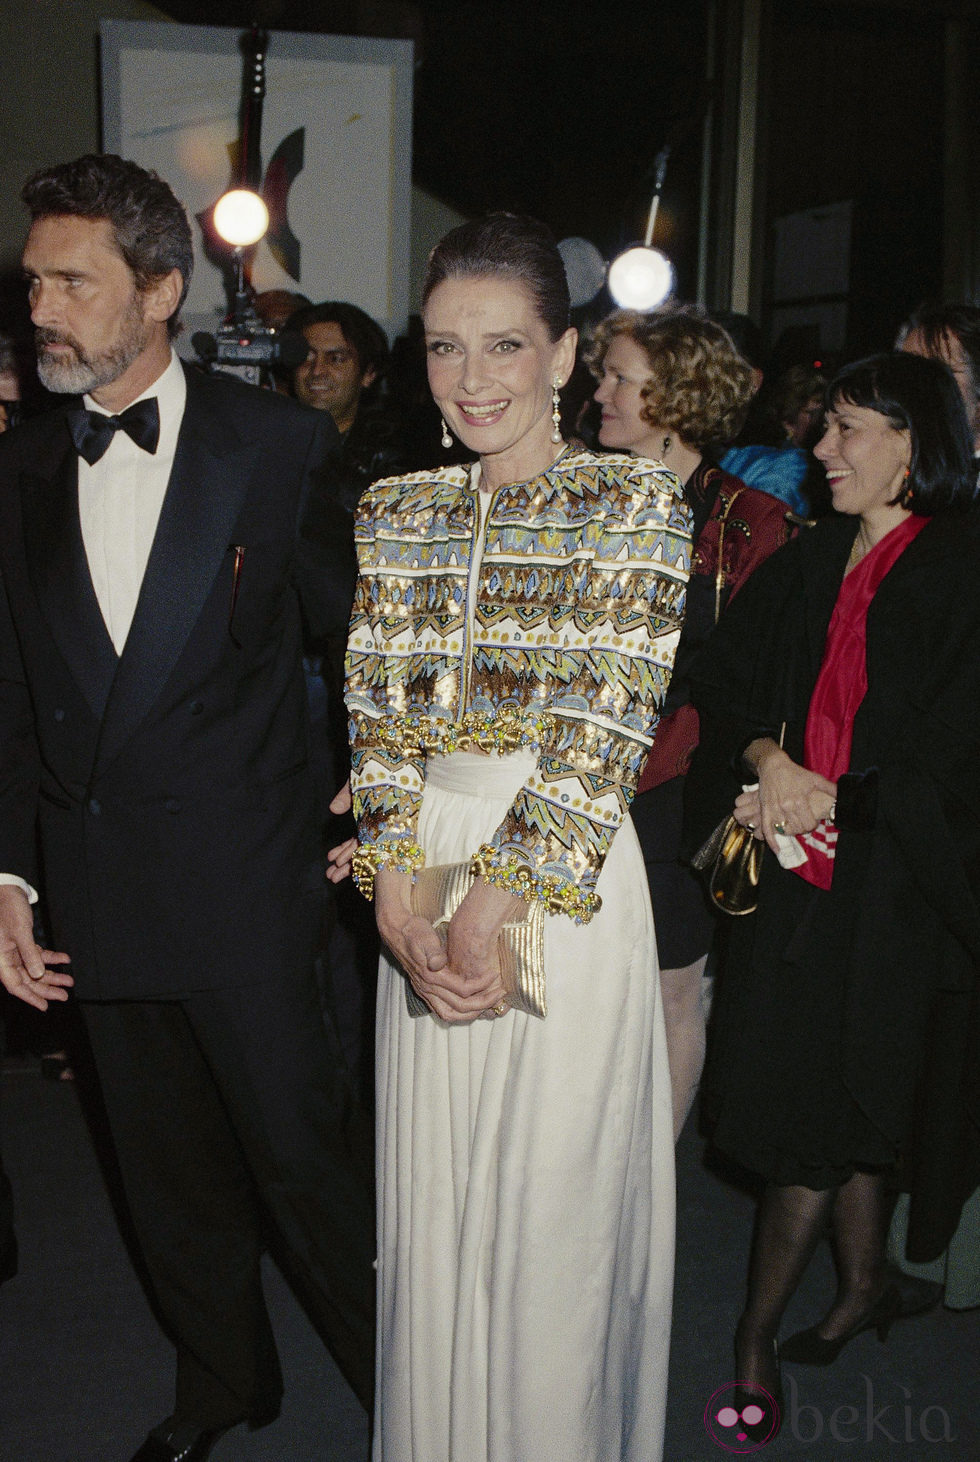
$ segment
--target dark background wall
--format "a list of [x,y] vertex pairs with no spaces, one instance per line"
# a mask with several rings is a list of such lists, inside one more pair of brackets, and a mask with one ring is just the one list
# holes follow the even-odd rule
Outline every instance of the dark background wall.
[[770,313],[774,222],[779,216],[848,199],[854,204],[846,354],[890,345],[896,322],[924,296],[941,293],[943,260],[944,76],[945,19],[936,5],[923,12],[900,7],[812,4],[778,0],[773,13],[766,104],[768,153],[764,249],[767,266],[762,305],[763,320]]
[[[558,236],[584,235],[608,258],[644,233],[655,156],[665,144],[672,147],[656,240],[675,258],[679,294],[721,309],[731,304],[733,190],[739,155],[744,88],[742,37],[757,26],[759,80],[754,144],[754,230],[739,246],[750,258],[749,311],[773,337],[774,246],[779,218],[851,200],[853,209],[847,277],[838,302],[846,308],[845,354],[886,344],[900,316],[925,295],[980,299],[980,118],[980,3],[971,0],[598,0],[166,0],[159,11],[139,0],[106,0],[105,13],[166,15],[180,22],[245,27],[254,19],[275,29],[406,37],[415,43],[414,182],[456,214],[503,207],[531,211],[545,218]],[[13,100],[18,177],[53,158],[27,156],[37,125],[15,126],[17,116],[58,112],[52,92],[83,65],[96,74],[95,21],[83,38],[64,27],[66,55],[32,66],[30,92]],[[0,0],[7,54],[27,32],[18,0]],[[96,0],[75,1],[71,14],[99,12]],[[33,0],[40,11],[60,9],[48,0]],[[19,217],[6,230],[15,248]],[[703,159],[709,183],[702,195]]]

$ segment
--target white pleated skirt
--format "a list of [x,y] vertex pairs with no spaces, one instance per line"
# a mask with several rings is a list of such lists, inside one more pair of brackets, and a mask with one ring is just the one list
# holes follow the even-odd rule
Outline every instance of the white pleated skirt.
[[[559,914],[546,919],[547,1018],[516,1013],[459,1027],[407,1015],[403,975],[381,957],[378,1033],[379,1360],[373,1462],[658,1462],[662,1455],[674,1253],[674,1161],[669,1080],[654,938],[644,866],[629,820],[615,839],[599,881],[603,909],[584,927]],[[529,753],[500,757],[463,753],[429,760],[419,832],[429,865],[463,860],[493,834],[534,762]]]

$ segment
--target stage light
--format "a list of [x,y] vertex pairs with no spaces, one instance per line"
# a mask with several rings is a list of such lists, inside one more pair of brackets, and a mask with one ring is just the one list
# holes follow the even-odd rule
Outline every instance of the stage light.
[[213,215],[215,228],[223,240],[237,248],[250,247],[265,235],[269,224],[269,215],[265,203],[259,195],[248,189],[235,189],[223,195],[215,205]]
[[610,265],[608,275],[609,292],[620,307],[642,311],[652,310],[662,303],[671,293],[674,287],[674,270],[669,258],[658,249],[646,246],[637,245],[624,251]]
[[606,277],[606,263],[600,251],[590,240],[577,236],[563,238],[557,245],[564,264],[572,308],[578,308],[591,302],[602,288]]

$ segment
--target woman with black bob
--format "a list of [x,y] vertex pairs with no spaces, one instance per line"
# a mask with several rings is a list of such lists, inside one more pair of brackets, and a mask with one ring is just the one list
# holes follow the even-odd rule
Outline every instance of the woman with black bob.
[[[655,1461],[661,1457],[672,1280],[674,1194],[669,1081],[653,931],[640,851],[626,811],[656,726],[679,637],[690,551],[690,517],[675,476],[656,464],[572,449],[561,440],[559,393],[573,369],[575,341],[563,264],[548,230],[534,220],[499,213],[452,230],[430,255],[422,305],[430,389],[443,418],[444,447],[458,437],[479,461],[380,481],[360,500],[356,528],[359,574],[347,656],[353,791],[359,838],[353,875],[374,901],[383,944],[378,1001],[379,1365],[374,1462]],[[539,928],[542,942],[507,972],[501,940]],[[445,869],[462,869],[472,884],[458,902],[441,896]]]
[[747,1303],[736,1330],[737,1376],[778,1396],[777,1328],[828,1220],[832,1220],[839,1277],[836,1298],[822,1319],[781,1346],[782,1360],[824,1365],[854,1336],[873,1327],[884,1340],[891,1322],[914,1309],[885,1274],[886,1175],[908,1149],[917,1112],[916,1084],[934,1002],[944,992],[971,989],[980,955],[977,867],[980,844],[980,521],[966,417],[951,374],[939,362],[886,353],[843,368],[828,387],[825,431],[816,447],[837,512],[770,557],[741,592],[700,656],[692,675],[703,735],[689,778],[689,833],[694,847],[729,810],[766,843],[755,915],[734,921],[728,966],[716,1002],[703,1101],[716,1145],[765,1181],[750,1263]]

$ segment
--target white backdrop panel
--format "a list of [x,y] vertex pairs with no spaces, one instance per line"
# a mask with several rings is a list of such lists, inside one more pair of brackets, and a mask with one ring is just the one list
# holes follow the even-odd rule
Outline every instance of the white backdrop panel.
[[[412,47],[410,42],[272,32],[268,45],[261,148],[267,201],[277,196],[285,201],[255,253],[252,278],[257,290],[277,288],[299,291],[313,299],[344,299],[360,305],[392,335],[404,330],[407,316],[410,212]],[[220,268],[205,256],[199,213],[205,213],[236,179],[233,163],[238,138],[243,71],[238,29],[108,21],[102,24],[104,146],[157,170],[174,188],[191,215],[195,248],[195,273],[184,314],[189,329],[213,329],[228,305]]]

